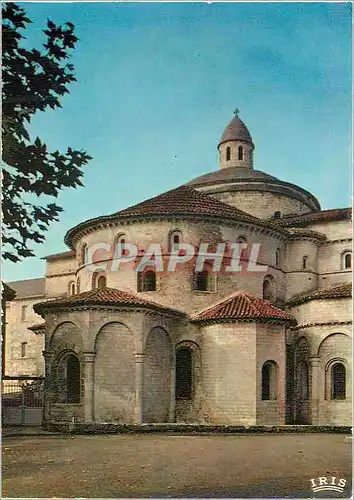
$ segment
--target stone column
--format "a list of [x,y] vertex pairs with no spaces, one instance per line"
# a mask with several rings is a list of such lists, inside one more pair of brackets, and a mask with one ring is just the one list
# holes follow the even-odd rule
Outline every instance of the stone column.
[[142,353],[135,353],[135,413],[135,424],[141,424],[143,420],[143,364],[145,355]]
[[44,386],[43,405],[42,420],[42,424],[45,428],[47,420],[50,420],[50,406],[51,400],[53,396],[53,387],[51,369],[52,362],[53,356],[53,351],[43,350],[42,353],[45,360],[45,373]]
[[84,360],[84,423],[90,423],[94,421],[94,370],[95,352],[83,352]]
[[310,405],[311,425],[318,425],[319,421],[319,412],[320,390],[320,360],[319,356],[314,356],[309,358],[310,364],[310,390],[309,399]]

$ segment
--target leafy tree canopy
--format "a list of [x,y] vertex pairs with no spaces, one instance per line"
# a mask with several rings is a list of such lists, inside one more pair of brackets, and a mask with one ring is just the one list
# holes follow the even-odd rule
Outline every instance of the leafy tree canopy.
[[47,29],[43,30],[45,41],[41,50],[34,49],[30,50],[23,47],[23,32],[31,22],[22,7],[12,3],[3,3],[3,51],[2,55],[3,71],[3,111],[2,126],[3,148],[3,258],[15,262],[35,254],[29,247],[31,242],[40,243],[45,240],[45,233],[53,221],[57,221],[62,208],[56,204],[43,202],[43,194],[56,199],[63,188],[82,186],[83,168],[91,158],[85,151],[68,148],[66,152],[48,151],[46,144],[38,137],[32,138],[27,130],[34,114],[39,111],[61,107],[60,100],[64,94],[68,93],[68,85],[76,81],[73,65],[69,63],[68,59],[78,40],[74,33],[74,26],[70,21],[59,27],[49,20],[47,23]]

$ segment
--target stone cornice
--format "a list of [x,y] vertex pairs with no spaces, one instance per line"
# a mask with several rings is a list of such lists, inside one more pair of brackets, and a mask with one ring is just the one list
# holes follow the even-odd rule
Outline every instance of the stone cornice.
[[308,328],[314,327],[331,326],[335,326],[348,325],[353,324],[351,320],[347,321],[340,321],[324,322],[310,323],[306,324],[302,324],[295,326],[291,327],[291,331],[296,331]]
[[110,216],[104,216],[86,221],[70,230],[67,234],[65,238],[66,243],[74,248],[79,240],[92,232],[113,227],[122,227],[134,224],[144,223],[153,221],[155,222],[168,220],[174,223],[182,219],[198,222],[224,224],[227,226],[240,227],[247,230],[251,228],[259,233],[273,235],[284,240],[292,237],[286,229],[279,228],[268,221],[259,220],[259,222],[244,220],[235,216],[235,218],[229,217],[223,217],[214,215],[210,216],[203,214],[182,214],[144,214],[137,216],[119,216],[119,214],[114,214]]

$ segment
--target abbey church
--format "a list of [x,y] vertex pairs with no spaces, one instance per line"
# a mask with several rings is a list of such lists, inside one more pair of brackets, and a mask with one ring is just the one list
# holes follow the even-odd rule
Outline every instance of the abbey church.
[[[109,423],[180,422],[222,425],[280,425],[284,424],[351,425],[352,263],[351,212],[349,208],[322,210],[317,197],[304,189],[255,169],[253,158],[255,146],[252,136],[243,122],[236,114],[224,131],[218,145],[219,168],[170,191],[118,212],[83,221],[64,235],[69,251],[46,257],[46,278],[8,283],[17,293],[17,298],[8,304],[6,365],[12,373],[45,373],[44,421],[48,423],[78,422],[87,423]],[[166,265],[162,270],[152,264],[137,272],[150,244],[161,245],[161,260],[166,263],[172,254],[184,256],[186,247],[197,249],[194,257],[181,259],[172,272]],[[116,253],[95,252],[94,268],[89,258],[90,250],[103,242],[114,249],[118,243],[123,250],[133,244],[138,250],[134,258],[118,266]],[[232,268],[232,246],[235,242],[241,249],[238,267]],[[197,252],[208,244],[202,270],[196,267]],[[213,265],[213,258],[221,244],[224,250],[218,271]]]

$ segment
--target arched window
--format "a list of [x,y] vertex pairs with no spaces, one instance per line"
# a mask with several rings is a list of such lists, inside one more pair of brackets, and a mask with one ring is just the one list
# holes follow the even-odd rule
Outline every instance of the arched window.
[[175,397],[178,399],[192,399],[193,372],[193,354],[191,349],[187,347],[180,347],[176,352],[176,367],[175,390]]
[[247,244],[247,241],[246,237],[242,236],[239,236],[236,241],[236,243],[243,243]]
[[80,388],[81,384],[80,363],[78,357],[73,353],[69,353],[63,357],[58,366],[57,380],[58,386],[58,401],[68,403],[80,403]]
[[75,295],[75,291],[76,287],[75,286],[75,282],[73,281],[72,280],[69,284],[69,295]]
[[92,274],[91,287],[92,289],[103,288],[107,287],[106,286],[106,275],[102,272],[95,272]]
[[342,253],[342,269],[347,270],[352,268],[352,252],[350,251],[346,251]]
[[273,361],[268,361],[263,364],[262,369],[261,378],[262,376],[261,385],[261,391],[262,389],[261,398],[263,400],[273,400],[277,399],[277,364]]
[[226,161],[230,161],[231,157],[231,147],[227,147],[226,150]]
[[298,393],[300,400],[304,401],[309,399],[309,373],[308,364],[304,361],[303,361],[299,363],[298,370]]
[[76,289],[77,294],[81,293],[80,292],[80,278],[77,278]]
[[81,253],[81,265],[84,265],[88,263],[88,246],[86,243],[82,246]]
[[116,236],[114,243],[115,248],[114,249],[114,254],[116,255],[117,246],[120,245],[121,248],[120,249],[118,253],[123,256],[127,254],[128,251],[126,247],[125,249],[126,239],[126,235],[124,234],[118,234],[120,235]]
[[182,241],[182,233],[179,231],[174,231],[169,234],[169,241],[168,246],[169,252],[172,252],[178,250],[179,245]]
[[149,270],[144,272],[139,272],[137,273],[138,281],[138,285],[137,287],[139,292],[157,291],[156,290],[156,274],[153,270]]
[[281,253],[279,247],[277,250],[276,248],[275,261],[275,265],[276,267],[280,267],[280,261]]
[[272,276],[267,276],[264,278],[263,285],[263,299],[266,300],[273,302],[275,299],[275,285],[274,280]]
[[242,162],[243,158],[243,148],[244,147],[240,146],[238,148],[238,160],[241,160]]
[[303,256],[302,261],[302,269],[305,270],[308,268],[308,258],[307,256]]
[[346,398],[346,371],[345,366],[341,363],[335,363],[331,369],[331,400],[342,400]]

